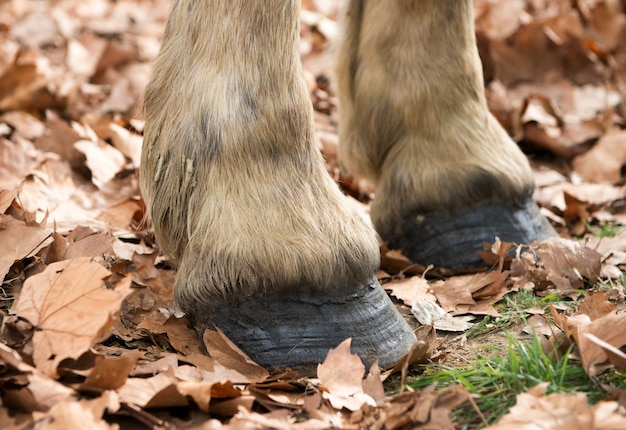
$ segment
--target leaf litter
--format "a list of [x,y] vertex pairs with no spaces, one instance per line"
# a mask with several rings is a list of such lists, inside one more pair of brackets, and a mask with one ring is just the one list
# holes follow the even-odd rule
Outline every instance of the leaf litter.
[[[0,427],[5,428],[146,428],[456,428],[450,411],[471,397],[462,387],[385,392],[383,383],[391,372],[365,368],[349,350],[349,339],[331,351],[314,378],[305,378],[287,369],[268,371],[250,360],[220,332],[207,332],[200,340],[172,301],[173,269],[156,250],[153,235],[146,224],[136,178],[143,126],[137,108],[167,17],[169,0],[105,0],[44,2],[9,0],[0,5],[0,242],[6,245],[0,259],[3,297],[0,354]],[[425,318],[417,332],[419,341],[410,357],[393,369],[405,376],[411,362],[446,361],[446,331],[464,330],[485,315],[499,315],[499,302],[509,293],[521,290],[573,300],[584,297],[577,308],[552,306],[550,315],[528,308],[529,323],[557,346],[575,345],[573,353],[592,377],[608,367],[626,372],[623,276],[626,260],[626,202],[624,183],[626,136],[626,16],[624,3],[610,0],[553,1],[523,0],[504,2],[477,0],[475,4],[478,43],[484,67],[488,102],[492,112],[530,155],[537,182],[535,197],[562,237],[524,246],[502,243],[486,244],[481,255],[493,270],[470,274],[416,265],[394,250],[381,246],[382,268],[377,275],[407,318]],[[337,31],[337,3],[324,0],[303,0],[301,52],[321,149],[330,172],[366,219],[372,187],[357,178],[348,177],[337,160],[336,101],[332,85],[332,59],[328,50]],[[494,428],[561,428],[567,424],[601,429],[624,428],[625,396],[618,388],[606,388],[616,396],[589,407],[583,394],[551,393],[542,384],[518,396],[518,403]],[[597,232],[616,227],[616,234],[602,238]],[[609,286],[600,292],[589,289],[597,285]]]

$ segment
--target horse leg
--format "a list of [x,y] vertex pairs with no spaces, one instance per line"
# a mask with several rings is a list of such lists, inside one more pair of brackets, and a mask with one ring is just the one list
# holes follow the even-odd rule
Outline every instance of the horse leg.
[[497,235],[504,241],[527,243],[556,234],[532,200],[533,176],[527,159],[488,110],[485,98],[482,68],[475,41],[472,0],[350,0],[344,12],[341,43],[338,49],[337,76],[339,107],[340,159],[355,174],[369,180],[377,189],[371,209],[372,220],[381,237],[416,262],[458,268],[478,266],[482,264],[476,252],[482,249],[482,242],[492,243]]
[[140,174],[143,193],[160,247],[179,264],[175,286],[175,299],[200,331],[217,325],[253,359],[265,366],[290,367],[313,365],[323,361],[329,349],[351,336],[353,350],[368,364],[378,358],[384,367],[399,359],[416,340],[413,333],[373,276],[380,260],[376,235],[367,224],[344,204],[344,197],[327,173],[313,138],[314,128],[311,103],[305,88],[299,57],[299,0],[217,0],[211,1],[175,0],[145,96],[145,133]]

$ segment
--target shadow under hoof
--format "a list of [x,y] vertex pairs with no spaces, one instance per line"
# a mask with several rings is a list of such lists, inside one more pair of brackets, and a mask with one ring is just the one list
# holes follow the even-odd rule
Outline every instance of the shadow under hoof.
[[347,338],[352,338],[351,351],[359,356],[368,368],[377,358],[381,367],[388,367],[394,364],[407,353],[416,341],[415,335],[376,279],[372,278],[369,282],[350,292],[324,293],[308,293],[304,291],[261,298],[242,297],[204,314],[197,312],[188,313],[200,334],[207,328],[218,327],[253,360],[267,368],[291,368],[314,374],[317,365],[324,361],[330,349],[334,348]]
[[493,203],[475,207],[453,215],[438,213],[417,216],[411,219],[404,220],[405,234],[395,239],[388,239],[390,249],[401,249],[406,256],[415,262],[424,265],[430,264],[451,269],[464,269],[484,267],[485,263],[476,253],[482,250],[482,242],[493,243],[497,235],[503,242],[511,242],[519,244],[529,244],[536,240],[542,240],[557,234],[539,210],[535,202],[530,197],[521,205],[512,207]]

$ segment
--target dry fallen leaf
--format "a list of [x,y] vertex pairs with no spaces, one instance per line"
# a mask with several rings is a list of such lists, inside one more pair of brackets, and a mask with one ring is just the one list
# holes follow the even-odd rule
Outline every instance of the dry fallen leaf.
[[13,376],[8,377],[14,380],[9,385],[2,374],[0,378],[0,385],[4,385],[4,389],[2,398],[3,404],[21,411],[46,411],[59,402],[75,398],[76,394],[72,389],[48,377],[35,368],[25,363],[18,353],[2,343],[0,343],[0,361],[2,368],[20,372],[26,376],[20,384]]
[[217,331],[207,329],[204,333],[203,340],[207,350],[214,359],[227,368],[234,370],[245,376],[246,380],[238,381],[232,381],[237,383],[250,382],[259,382],[264,380],[269,376],[269,372],[249,358],[243,351],[228,339],[222,331],[218,329]]
[[424,300],[426,301],[415,301],[411,308],[411,312],[416,318],[420,324],[434,326],[437,330],[457,332],[466,331],[474,325],[470,321],[475,318],[471,316],[458,316],[454,317],[446,312],[434,302]]
[[112,314],[118,310],[122,301],[130,292],[131,277],[127,277],[118,283],[115,289],[108,289],[104,280],[111,273],[97,263],[92,262],[90,258],[80,258],[51,264],[41,273],[30,277],[24,284],[22,293],[12,309],[17,315],[28,320],[37,328],[33,340],[34,353],[33,358],[37,368],[52,377],[56,377],[58,363],[67,358],[78,359],[81,355],[90,349],[94,342],[102,336],[113,322]]
[[7,244],[0,254],[0,280],[3,280],[5,276],[14,262],[34,255],[41,249],[51,243],[51,237],[52,231],[35,224],[31,225],[7,215],[0,214],[0,243]]
[[436,297],[441,306],[445,311],[450,312],[454,315],[468,314],[498,316],[499,314],[493,305],[501,299],[509,291],[505,286],[505,282],[509,275],[508,271],[500,272],[494,271],[487,273],[481,273],[473,275],[459,276],[453,277],[449,279],[435,282],[431,285],[431,291]]
[[34,413],[33,418],[37,424],[35,428],[44,428],[52,430],[64,430],[82,428],[87,428],[97,430],[114,430],[120,427],[115,424],[109,424],[102,418],[105,410],[111,413],[116,412],[120,407],[117,396],[114,392],[109,391],[105,393],[100,397],[90,400],[66,400],[56,403],[50,410],[45,413]]
[[[153,234],[143,222],[144,212],[134,170],[138,167],[144,123],[136,109],[163,31],[170,0],[107,0],[40,2],[0,1],[0,214],[0,242],[13,244],[0,256],[0,270],[12,269],[1,289],[16,298],[25,279],[27,289],[46,287],[48,279],[34,276],[53,262],[91,256],[106,263],[115,280],[130,275],[140,287],[126,302],[105,345],[95,344],[96,364],[84,359],[63,361],[64,385],[27,364],[34,344],[11,343],[25,359],[0,342],[1,425],[107,428],[100,417],[115,410],[115,396],[107,392],[89,402],[77,400],[77,390],[94,395],[121,384],[120,390],[141,404],[125,403],[124,411],[160,427],[193,425],[184,418],[207,410],[230,424],[213,419],[202,423],[203,428],[264,428],[295,429],[356,428],[453,428],[451,409],[468,396],[458,386],[438,393],[433,389],[385,397],[375,365],[362,384],[363,392],[377,402],[354,411],[334,409],[316,380],[281,375],[268,377],[220,336],[207,342],[226,365],[202,354],[202,347],[171,304],[174,273],[168,262],[155,251]],[[626,61],[626,18],[623,1],[475,0],[476,29],[491,111],[530,156],[536,169],[537,198],[562,235],[584,235],[593,229],[626,223],[623,185]],[[516,263],[516,275],[505,275],[510,258],[504,244],[494,244],[482,254],[489,266],[497,267],[493,279],[469,277],[450,282],[450,292],[440,291],[441,301],[450,312],[489,314],[510,283],[545,294],[556,292],[573,297],[595,280],[596,255],[565,246],[532,247]],[[373,187],[342,169],[337,158],[337,103],[328,48],[337,30],[337,0],[303,0],[301,53],[318,139],[330,173],[353,198],[346,200],[368,219]],[[621,339],[603,331],[608,317],[624,304],[623,288],[612,289],[611,302],[589,294],[578,311],[588,316],[570,321],[581,337],[585,360],[596,370],[609,365],[622,367]],[[408,279],[385,285],[409,307],[415,300],[434,301],[429,288],[442,282],[421,279],[426,269],[383,247],[384,280],[398,274]],[[624,233],[587,244],[602,255],[602,277],[620,278],[626,265]],[[610,419],[620,418],[612,402],[601,402],[597,408],[557,399],[546,410],[567,409],[570,416],[594,417],[596,428],[624,428],[622,420],[612,427]],[[422,327],[411,359],[426,362],[437,345],[433,328]],[[187,404],[172,421],[157,419],[145,407]],[[132,345],[142,356],[126,378],[135,358],[114,356]],[[7,331],[24,334],[7,317],[2,340],[16,340]],[[45,228],[54,229],[54,243],[34,241]],[[571,163],[545,154],[535,154],[538,147],[574,159]],[[228,381],[245,382],[256,378],[265,381],[242,390]],[[429,279],[453,276],[448,270],[427,270]],[[54,303],[75,286],[69,281],[64,289],[50,294]],[[63,322],[50,317],[41,323],[51,332],[50,322],[69,331]],[[551,331],[543,319],[530,320],[536,330]],[[75,333],[64,337],[67,351],[74,349]],[[407,371],[410,360],[399,364],[397,370]],[[34,423],[31,411],[42,412]],[[551,175],[537,174],[544,166]],[[20,216],[23,209],[35,214]]]
[[413,277],[409,277],[402,280],[388,282],[383,284],[384,289],[390,291],[392,295],[400,300],[402,300],[405,305],[410,306],[415,302],[424,301],[429,301],[436,302],[436,297],[430,290],[430,285],[428,281],[421,277],[415,276]]
[[485,430],[519,430],[570,429],[601,430],[616,430],[626,428],[626,417],[619,409],[619,403],[612,401],[602,401],[593,406],[589,406],[585,394],[581,393],[570,394],[560,393],[546,394],[548,383],[541,383],[530,390],[517,396],[517,404],[496,424],[485,428]]
[[375,400],[364,392],[363,387],[363,380],[365,372],[365,367],[358,356],[350,352],[351,339],[347,339],[335,348],[330,350],[327,357],[324,362],[318,365],[317,369],[317,373],[323,392],[323,397],[329,400],[333,407],[340,410],[345,408],[351,411],[357,411],[365,404],[376,406]]
[[618,349],[626,346],[626,313],[619,313],[611,312],[600,317],[592,321],[586,314],[580,314],[569,317],[564,315],[556,318],[556,322],[567,334],[572,336],[577,346],[585,370],[590,376],[594,376],[603,370],[612,366],[609,360],[606,349],[595,340],[597,339],[607,343]]
[[117,390],[120,402],[132,404],[144,408],[169,407],[175,407],[186,406],[189,404],[187,398],[178,391],[177,385],[179,381],[175,376],[172,367],[167,370],[149,378],[129,378],[123,386]]
[[594,250],[574,241],[558,237],[554,237],[530,246],[529,250],[524,252],[510,264],[514,275],[521,275],[525,282],[533,282],[535,291],[539,294],[544,294],[548,291],[556,290],[566,295],[578,296],[577,290],[584,290],[586,283],[594,284],[600,274],[601,266],[601,254]]
[[574,169],[586,180],[592,182],[600,182],[617,183],[624,177],[623,169],[626,164],[626,131],[620,131],[612,130],[605,134],[596,144],[593,148],[584,154],[574,159],[573,164]]
[[134,351],[118,356],[97,356],[95,362],[81,388],[84,390],[96,390],[100,391],[109,390],[114,390],[123,386],[127,380],[128,376],[135,366],[138,359],[144,354],[140,351]]

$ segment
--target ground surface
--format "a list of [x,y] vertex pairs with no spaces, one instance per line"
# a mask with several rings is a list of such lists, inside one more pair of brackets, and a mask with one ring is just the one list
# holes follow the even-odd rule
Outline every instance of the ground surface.
[[[492,429],[515,429],[529,422],[549,428],[567,424],[599,429],[626,428],[624,379],[626,334],[623,269],[626,265],[626,215],[624,177],[626,159],[626,8],[623,1],[477,0],[475,4],[478,42],[483,61],[490,108],[532,160],[537,182],[535,197],[562,237],[521,249],[515,261],[503,257],[509,244],[492,243],[483,257],[493,264],[493,271],[459,275],[440,268],[419,268],[383,246],[379,278],[418,333],[421,342],[412,358],[414,364],[386,379],[375,368],[368,374],[342,343],[318,370],[318,378],[302,378],[293,372],[271,373],[248,361],[218,333],[208,333],[199,341],[172,304],[171,287],[174,273],[166,259],[159,254],[144,216],[136,178],[143,124],[137,108],[149,71],[149,63],[158,50],[169,0],[11,0],[0,2],[0,245],[0,271],[3,326],[0,347],[0,428],[177,428],[452,428],[461,426],[462,418],[450,412],[471,397],[461,384],[439,390],[410,386],[443,366],[461,368],[475,364],[476,356],[502,356],[511,344],[504,334],[529,342],[534,329],[550,351],[571,349],[573,359],[603,390],[605,400],[590,406],[582,393],[548,393],[541,383],[518,398],[518,405]],[[343,173],[337,161],[336,104],[332,87],[332,58],[327,49],[336,35],[337,1],[304,0],[301,52],[316,119],[317,136],[330,173],[366,214],[372,196],[367,185]],[[618,377],[610,381],[595,379],[608,369]]]

